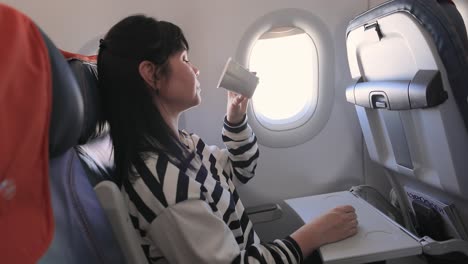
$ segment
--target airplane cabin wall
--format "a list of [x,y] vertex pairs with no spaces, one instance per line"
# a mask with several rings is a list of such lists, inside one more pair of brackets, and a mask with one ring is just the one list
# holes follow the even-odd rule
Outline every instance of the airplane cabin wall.
[[389,1],[387,0],[368,0],[369,4],[369,9],[379,5],[383,3]]
[[[89,54],[93,53],[97,50],[99,38],[109,30],[111,26],[123,18],[129,15],[139,13],[147,14],[165,20],[174,21],[183,28],[186,28],[193,16],[197,15],[190,11],[193,10],[194,1],[163,1],[141,0],[134,1],[116,0],[112,0],[94,1],[90,0],[76,1],[62,1],[50,0],[38,1],[16,0],[2,0],[1,2],[11,6],[23,12],[30,17],[42,28],[55,44],[58,47],[73,52],[85,51]],[[88,51],[82,48],[88,46]]]
[[5,2],[26,13],[48,34],[58,47],[74,52],[95,51],[100,37],[116,22],[127,15],[138,13],[142,13],[173,22],[183,29],[191,47],[189,55],[191,60],[200,70],[202,104],[186,113],[181,126],[192,132],[199,134],[207,143],[222,146],[220,132],[226,108],[226,91],[215,88],[224,63],[229,56],[234,56],[240,40],[250,25],[263,15],[276,10],[286,8],[298,8],[308,11],[322,20],[333,39],[333,43],[328,43],[333,47],[335,58],[323,58],[334,59],[335,71],[335,86],[329,89],[335,89],[334,106],[328,122],[319,134],[310,141],[298,146],[283,149],[260,146],[261,153],[256,178],[240,190],[245,205],[253,205],[301,196],[348,189],[351,186],[363,183],[363,161],[362,136],[353,106],[345,101],[345,88],[351,82],[345,47],[345,30],[349,21],[366,10],[368,4],[366,0],[354,1],[339,0],[321,1],[309,1],[305,0],[289,2],[278,0],[258,0],[254,2],[245,0],[224,2],[214,1],[151,1],[147,0],[131,1],[89,1],[69,2],[48,0],[40,1],[28,1],[6,0]]

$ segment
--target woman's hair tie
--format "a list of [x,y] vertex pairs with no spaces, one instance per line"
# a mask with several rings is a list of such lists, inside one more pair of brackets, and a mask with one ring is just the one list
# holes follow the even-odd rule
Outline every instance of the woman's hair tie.
[[99,43],[99,48],[103,49],[106,48],[107,48],[106,41],[104,39],[100,39],[99,41],[100,45]]

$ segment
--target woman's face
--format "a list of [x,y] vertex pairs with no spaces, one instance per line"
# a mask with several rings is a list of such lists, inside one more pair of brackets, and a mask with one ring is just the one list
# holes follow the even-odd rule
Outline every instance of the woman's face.
[[168,74],[161,79],[161,84],[159,88],[159,99],[161,100],[174,111],[178,111],[181,112],[201,103],[200,90],[200,85],[198,79],[199,71],[195,66],[190,63],[186,50],[175,53],[169,57],[168,62],[169,69]]

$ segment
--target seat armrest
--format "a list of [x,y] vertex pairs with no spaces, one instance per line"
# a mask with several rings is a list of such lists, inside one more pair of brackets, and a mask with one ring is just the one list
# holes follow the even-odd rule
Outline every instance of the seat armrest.
[[120,191],[116,184],[110,181],[102,181],[94,188],[97,194],[99,200],[112,226],[112,228],[122,250],[128,263],[146,263],[148,262],[141,247],[140,240],[131,222],[126,204]]

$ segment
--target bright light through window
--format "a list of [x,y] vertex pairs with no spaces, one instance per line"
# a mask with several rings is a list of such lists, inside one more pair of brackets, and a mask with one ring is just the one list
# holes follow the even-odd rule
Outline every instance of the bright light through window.
[[255,112],[272,121],[287,121],[292,119],[296,120],[302,118],[310,106],[313,99],[313,94],[314,81],[316,65],[317,61],[316,48],[311,38],[303,31],[297,28],[289,28],[288,32],[293,30],[296,33],[290,34],[279,34],[280,37],[272,36],[272,32],[268,32],[256,41],[251,52],[249,65],[250,71],[257,72],[260,82],[254,95],[252,101]]

